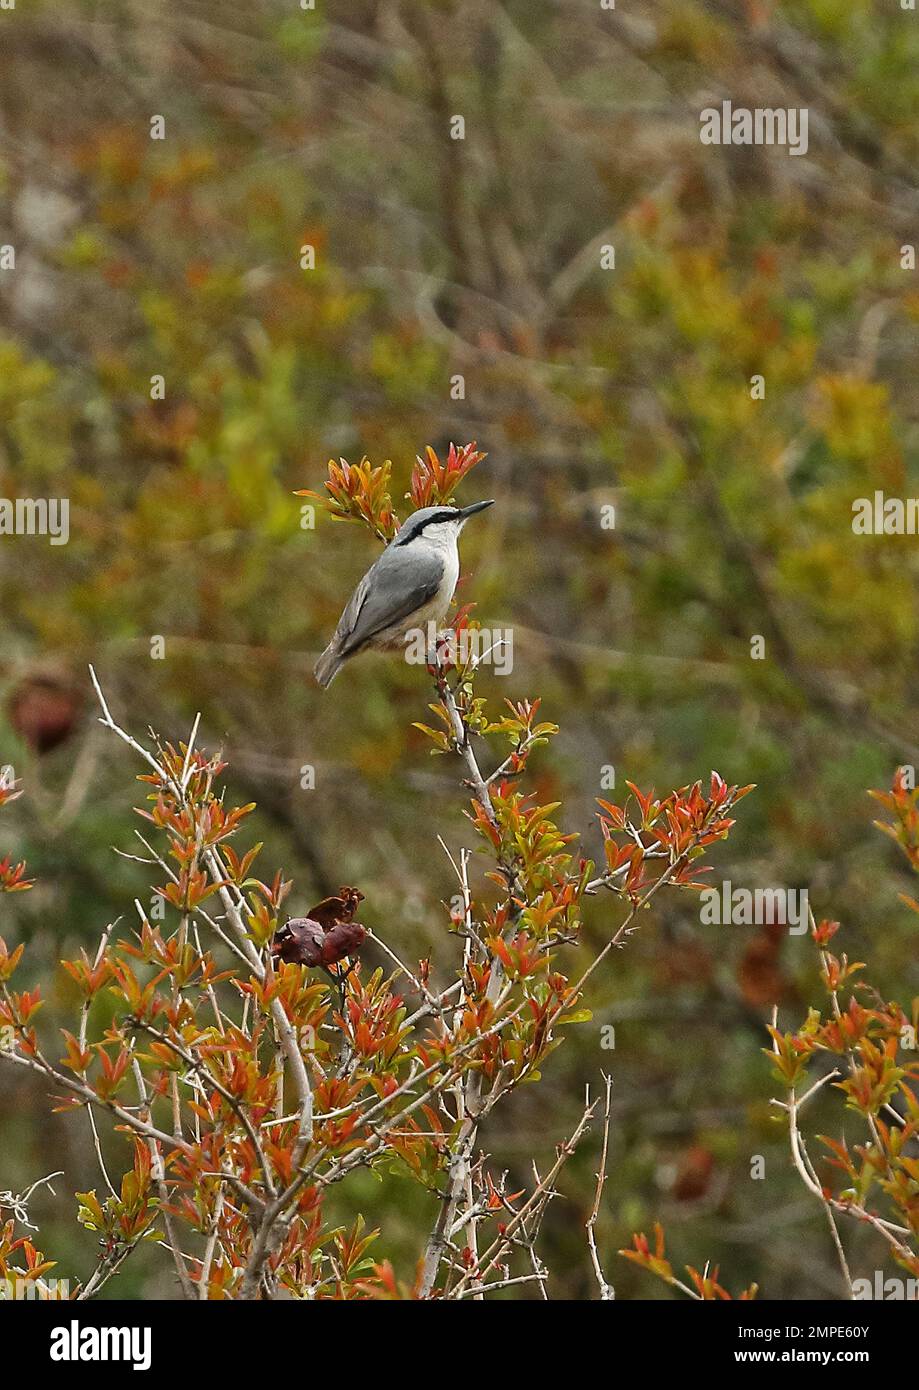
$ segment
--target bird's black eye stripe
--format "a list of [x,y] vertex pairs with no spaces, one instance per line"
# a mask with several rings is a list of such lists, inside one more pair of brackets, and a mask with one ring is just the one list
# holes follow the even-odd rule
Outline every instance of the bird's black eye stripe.
[[447,521],[455,520],[458,514],[459,508],[445,508],[439,510],[426,519],[415,529],[410,530],[406,536],[394,542],[395,545],[402,546],[417,538],[428,526]]

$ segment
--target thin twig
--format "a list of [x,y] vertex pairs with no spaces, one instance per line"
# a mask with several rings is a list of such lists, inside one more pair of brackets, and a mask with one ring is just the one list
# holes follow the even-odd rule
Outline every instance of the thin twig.
[[606,1087],[601,1156],[593,1205],[586,1223],[587,1237],[592,1262],[600,1290],[601,1301],[609,1301],[615,1298],[615,1290],[606,1280],[599,1258],[596,1242],[595,1233],[606,1176],[611,1108],[612,1077],[606,1074],[604,1078]]

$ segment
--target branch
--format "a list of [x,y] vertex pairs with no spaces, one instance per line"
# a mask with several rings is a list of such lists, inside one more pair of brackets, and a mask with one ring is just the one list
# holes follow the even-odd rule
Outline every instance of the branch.
[[606,1088],[602,1146],[600,1166],[598,1173],[594,1201],[589,1217],[585,1224],[592,1263],[599,1286],[601,1300],[609,1301],[615,1298],[615,1290],[606,1280],[600,1262],[595,1239],[595,1229],[599,1213],[603,1189],[606,1179],[606,1175],[611,1107],[612,1078],[608,1074],[605,1078]]

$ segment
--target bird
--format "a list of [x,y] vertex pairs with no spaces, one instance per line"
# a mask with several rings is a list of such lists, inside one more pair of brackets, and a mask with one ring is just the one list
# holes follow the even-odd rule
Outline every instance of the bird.
[[340,619],[332,639],[314,667],[314,673],[320,687],[327,688],[345,662],[364,649],[401,650],[407,633],[429,621],[440,622],[450,604],[459,576],[458,537],[469,518],[493,504],[494,498],[459,507],[448,505],[425,507],[414,512],[403,524],[378,560],[372,565],[356,587]]

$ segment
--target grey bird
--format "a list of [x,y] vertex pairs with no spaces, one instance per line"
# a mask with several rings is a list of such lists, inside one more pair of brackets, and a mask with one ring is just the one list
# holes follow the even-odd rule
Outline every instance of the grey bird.
[[459,576],[458,538],[468,518],[492,505],[494,498],[464,507],[438,506],[419,509],[408,518],[384,551],[359,582],[340,619],[334,635],[314,668],[316,679],[323,688],[327,688],[345,661],[365,649],[400,650],[410,629],[422,628],[427,621],[440,622],[450,604]]

